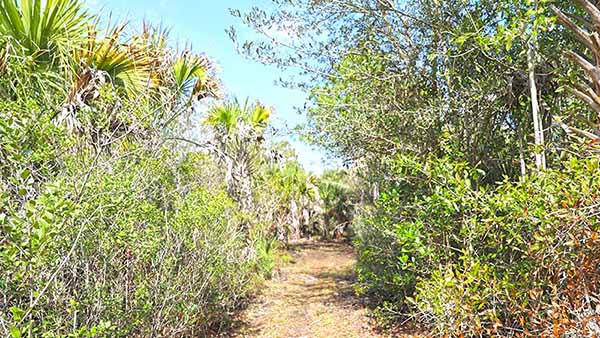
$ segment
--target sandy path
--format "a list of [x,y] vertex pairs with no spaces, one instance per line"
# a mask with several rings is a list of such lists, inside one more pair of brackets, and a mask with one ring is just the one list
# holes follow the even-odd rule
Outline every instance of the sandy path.
[[260,295],[242,316],[241,320],[242,324],[233,337],[242,338],[367,338],[384,337],[404,337],[404,335],[376,333],[366,315],[367,311],[353,293],[355,255],[351,247],[343,244],[327,243],[303,242],[292,247],[291,253],[292,259],[290,263],[277,270],[274,278],[266,283]]

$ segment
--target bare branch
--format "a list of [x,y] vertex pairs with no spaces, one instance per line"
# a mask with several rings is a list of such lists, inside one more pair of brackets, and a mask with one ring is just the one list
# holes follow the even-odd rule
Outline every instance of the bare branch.
[[566,56],[572,60],[580,66],[591,78],[594,84],[600,84],[600,70],[586,59],[575,52],[571,51],[566,52]]
[[574,3],[575,2],[581,6],[591,17],[593,23],[596,28],[600,27],[600,9],[595,5],[588,0],[574,0]]
[[559,9],[551,4],[551,8],[556,15],[559,22],[564,26],[571,30],[579,39],[583,43],[590,48],[593,48],[593,44],[590,35],[590,33],[581,28]]
[[600,115],[600,104],[596,103],[594,99],[587,94],[580,90],[575,88],[568,88],[569,91],[574,95],[583,101],[598,114]]

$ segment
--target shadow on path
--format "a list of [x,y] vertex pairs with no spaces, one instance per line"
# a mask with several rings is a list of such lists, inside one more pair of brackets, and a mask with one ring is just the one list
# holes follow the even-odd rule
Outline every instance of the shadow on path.
[[243,314],[234,333],[227,337],[270,338],[363,338],[388,337],[413,337],[401,334],[387,335],[376,331],[367,315],[367,310],[359,298],[355,297],[354,288],[356,277],[354,273],[356,260],[353,248],[346,243],[303,241],[290,245],[289,249],[292,259],[290,263],[277,269],[272,280],[266,282],[260,294]]

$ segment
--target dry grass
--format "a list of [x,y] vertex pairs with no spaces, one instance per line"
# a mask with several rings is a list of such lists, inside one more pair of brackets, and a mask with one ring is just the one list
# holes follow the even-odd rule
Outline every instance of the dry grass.
[[372,322],[367,316],[367,310],[353,292],[355,256],[352,247],[339,243],[322,243],[303,241],[291,246],[290,252],[292,259],[276,271],[274,278],[266,283],[261,293],[243,315],[238,330],[233,336],[237,338],[337,338],[415,337],[404,333],[382,333],[375,329]]

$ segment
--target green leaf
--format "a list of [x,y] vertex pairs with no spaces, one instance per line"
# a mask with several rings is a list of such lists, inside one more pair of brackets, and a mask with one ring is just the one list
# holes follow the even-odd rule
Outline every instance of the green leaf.
[[26,180],[30,175],[30,171],[26,169],[27,170],[22,171],[20,175],[20,176],[22,180]]
[[506,46],[505,44],[506,51],[509,51],[512,47],[513,41],[514,40],[510,37],[506,39]]
[[11,327],[10,328],[10,333],[13,338],[21,338],[21,333],[19,329],[13,326]]
[[9,309],[13,316],[13,320],[16,321],[20,321],[24,313],[24,311],[17,307],[14,307],[14,306]]

